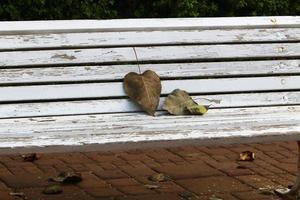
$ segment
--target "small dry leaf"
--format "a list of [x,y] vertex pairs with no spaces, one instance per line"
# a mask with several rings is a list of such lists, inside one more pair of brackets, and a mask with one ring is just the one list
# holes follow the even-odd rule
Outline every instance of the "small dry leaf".
[[49,186],[44,189],[43,192],[45,194],[58,194],[62,193],[63,190],[62,189],[59,185],[52,185],[54,186]]
[[158,185],[146,184],[147,185],[143,185],[147,188],[153,190],[153,189],[157,189],[160,187]]
[[240,155],[240,161],[253,161],[255,158],[255,153],[254,153],[250,151],[243,151],[245,152],[241,152]]
[[170,94],[169,94],[164,103],[163,108],[163,109],[168,111],[170,114],[177,115],[183,115],[192,114],[201,115],[207,112],[208,108],[207,106],[199,105],[192,99],[186,91],[178,89],[176,89]]
[[82,181],[82,178],[80,173],[68,172],[62,172],[58,174],[59,175],[53,178],[50,178],[49,181],[57,182],[59,183],[74,184],[79,182]]
[[33,161],[38,160],[37,154],[36,153],[32,153],[30,154],[26,154],[22,155],[23,161],[28,162],[35,162]]
[[124,79],[124,88],[126,93],[129,97],[129,98],[135,102],[145,111],[149,114],[153,116],[154,116],[156,110],[158,106],[161,92],[161,82],[159,77],[154,71],[148,70],[142,74],[138,74],[134,72],[131,72],[126,75]]
[[161,173],[157,174],[155,174],[148,177],[149,180],[155,182],[159,182],[168,181],[172,179],[168,176]]

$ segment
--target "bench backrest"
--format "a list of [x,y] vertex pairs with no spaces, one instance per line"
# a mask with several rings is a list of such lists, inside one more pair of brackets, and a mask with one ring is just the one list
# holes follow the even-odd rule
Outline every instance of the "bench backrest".
[[135,47],[142,71],[149,69],[153,70],[162,78],[162,98],[175,89],[179,88],[187,91],[200,103],[212,105],[213,108],[285,105],[300,104],[300,17],[246,17],[244,18],[205,18],[183,19],[143,19],[125,20],[49,21],[25,22],[0,22],[0,118],[70,115],[100,113],[129,112],[139,111],[138,107],[127,99],[123,89],[122,83],[124,75],[132,71],[138,72],[137,61],[134,54],[133,47]]

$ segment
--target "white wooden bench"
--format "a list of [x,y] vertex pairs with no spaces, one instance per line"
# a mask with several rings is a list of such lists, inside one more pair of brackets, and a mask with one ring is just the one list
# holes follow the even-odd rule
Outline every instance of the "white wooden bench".
[[[55,21],[0,22],[0,142],[1,152],[6,152],[13,147],[30,147],[36,151],[36,146],[48,146],[53,151],[70,149],[75,150],[120,147],[147,147],[157,145],[168,146],[186,144],[218,144],[288,140],[300,141],[300,17],[247,17],[239,18],[152,19]],[[162,95],[158,112],[156,117],[148,116],[126,97],[122,84],[124,75],[132,71],[138,72],[137,62],[134,54],[133,46],[137,52],[142,71],[150,69],[156,72],[162,79]],[[210,111],[205,116],[172,116],[161,110],[164,97],[177,88],[188,91],[199,103],[212,105]]]

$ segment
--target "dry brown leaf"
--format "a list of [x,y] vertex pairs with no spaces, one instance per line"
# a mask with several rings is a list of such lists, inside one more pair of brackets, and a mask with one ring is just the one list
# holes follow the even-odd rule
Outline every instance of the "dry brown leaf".
[[149,180],[155,182],[159,182],[168,181],[172,179],[168,176],[162,173],[158,173],[160,174],[154,174],[148,177]]
[[149,114],[153,116],[154,116],[156,110],[158,106],[161,92],[161,82],[159,77],[154,71],[148,70],[141,74],[141,75],[134,72],[131,72],[126,75],[124,79],[124,88],[126,93],[129,97],[129,98],[135,102],[145,111]]
[[82,178],[80,173],[70,172],[62,172],[58,174],[59,175],[53,178],[50,178],[49,181],[51,181],[61,183],[69,183],[74,184],[79,182],[82,181]]
[[254,153],[250,151],[243,151],[245,152],[241,152],[240,155],[240,161],[253,161],[255,158],[255,153]]
[[43,191],[44,194],[50,194],[48,195],[54,194],[58,194],[62,193],[63,190],[62,189],[59,185],[54,185],[46,187]]
[[176,89],[170,94],[169,94],[164,103],[163,108],[165,110],[167,110],[170,114],[177,115],[195,114],[199,115],[200,113],[201,115],[207,112],[208,108],[207,106],[199,105],[192,99],[186,91],[178,89]]
[[28,162],[35,162],[33,161],[38,160],[37,154],[36,153],[32,153],[30,154],[26,154],[22,155],[23,161]]

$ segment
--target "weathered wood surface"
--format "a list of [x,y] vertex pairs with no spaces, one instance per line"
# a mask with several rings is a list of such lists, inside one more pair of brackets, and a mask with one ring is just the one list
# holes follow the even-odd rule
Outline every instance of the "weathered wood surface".
[[70,20],[48,21],[29,21],[7,22],[0,22],[0,34],[41,33],[70,32],[91,32],[95,31],[99,32],[112,31],[138,31],[171,30],[179,30],[202,29],[234,28],[283,28],[300,27],[300,16],[270,16],[268,17],[235,17],[213,18],[176,18],[144,19],[128,19],[106,20]]
[[159,141],[166,140],[211,139],[220,139],[227,141],[238,138],[246,140],[250,142],[257,137],[267,137],[271,140],[277,136],[284,138],[293,137],[296,139],[300,139],[300,110],[299,106],[290,106],[288,107],[243,108],[229,109],[220,109],[212,110],[204,116],[175,116],[161,115],[154,117],[142,114],[130,113],[121,114],[91,115],[70,116],[64,117],[27,118],[13,119],[4,119],[0,120],[0,147],[18,147],[56,145],[78,145],[95,143],[100,144],[108,143],[125,142]]
[[[287,57],[296,57],[300,56],[300,43],[282,43],[278,44],[252,44],[218,45],[199,45],[177,46],[142,47],[135,47],[140,61],[168,61],[166,62],[182,60],[199,60],[248,59],[254,59],[270,58],[268,59]],[[108,48],[86,49],[58,50],[36,51],[24,51],[0,52],[0,67],[17,66],[37,66],[50,65],[73,64],[101,63],[136,62],[136,59],[132,48],[126,47],[121,48]]]
[[[142,72],[149,69],[155,71],[162,79],[169,78],[186,77],[184,78],[193,77],[197,77],[201,78],[214,77],[261,75],[300,74],[300,59],[296,60],[284,60],[262,61],[246,61],[224,62],[189,63],[165,64],[142,64],[140,67]],[[0,84],[34,83],[69,82],[99,81],[122,80],[127,73],[132,72],[138,72],[138,66],[133,64],[128,65],[85,66],[63,67],[51,67],[29,68],[6,68],[0,69]]]
[[[169,94],[175,89],[179,88],[190,93],[218,93],[241,92],[267,91],[278,90],[295,90],[300,88],[300,76],[280,76],[278,77],[257,77],[235,78],[205,79],[175,80],[170,80],[162,81],[162,94]],[[12,86],[0,87],[0,102],[17,101],[49,100],[66,99],[73,99],[111,97],[122,97],[126,96],[121,82],[107,82],[103,83],[93,83],[71,84],[42,85],[24,86]]]
[[[108,100],[93,100],[71,101],[50,102],[36,103],[28,103],[8,104],[0,105],[0,118],[30,117],[45,116],[74,115],[91,114],[110,113],[133,112],[141,111],[142,110],[131,101],[127,99],[110,99]],[[210,109],[223,108],[246,107],[251,107],[285,105],[295,105],[300,103],[300,92],[271,92],[269,93],[250,93],[215,95],[204,95],[192,96],[197,103],[210,106]],[[162,106],[165,98],[161,98],[158,110],[162,110]]]
[[12,35],[0,35],[0,50],[39,49],[44,48],[69,48],[92,47],[128,46],[171,45],[189,44],[226,43],[260,42],[275,42],[300,41],[300,28],[290,28],[280,29],[274,28],[276,29],[241,29],[225,30],[221,29],[213,30],[199,30],[177,31],[157,31],[119,32],[74,33],[48,34]]

